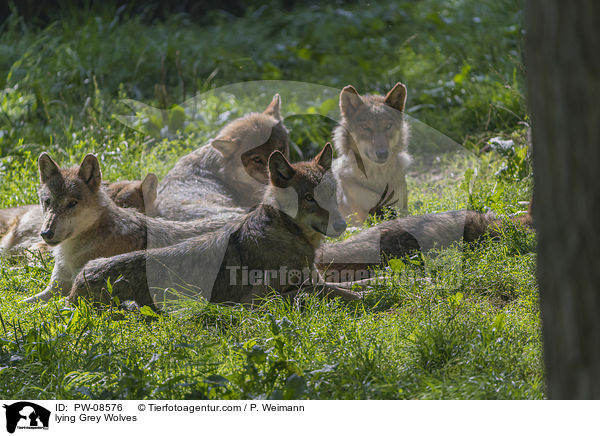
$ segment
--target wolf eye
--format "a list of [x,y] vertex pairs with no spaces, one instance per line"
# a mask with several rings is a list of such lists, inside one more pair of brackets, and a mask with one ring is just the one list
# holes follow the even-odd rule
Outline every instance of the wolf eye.
[[370,126],[368,125],[362,125],[361,128],[366,131],[370,131],[372,130]]
[[313,194],[309,193],[308,193],[304,195],[304,199],[308,201],[314,201],[314,197]]
[[388,123],[385,127],[386,130],[390,130],[392,128],[392,124],[390,123]]
[[70,209],[75,207],[78,203],[78,201],[74,200],[73,200],[68,203],[67,208],[69,208]]
[[264,163],[262,159],[263,158],[258,157],[254,157],[253,159],[252,157],[252,161],[258,164],[262,164]]

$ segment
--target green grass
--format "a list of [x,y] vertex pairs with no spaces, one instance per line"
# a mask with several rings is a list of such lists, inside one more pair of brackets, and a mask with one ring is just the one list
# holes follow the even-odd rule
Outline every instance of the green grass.
[[[392,276],[360,303],[325,302],[310,296],[292,303],[273,296],[256,309],[195,303],[174,314],[157,316],[113,310],[98,312],[87,306],[66,310],[61,299],[35,308],[17,305],[22,296],[41,288],[50,271],[41,267],[21,272],[17,280],[21,290],[10,285],[14,272],[3,277],[2,343],[0,386],[10,397],[47,398],[360,398],[539,398],[543,396],[536,284],[534,278],[535,256],[528,250],[517,252],[511,247],[524,238],[533,246],[530,236],[517,229],[503,240],[477,247],[445,250],[441,256],[428,261],[427,271],[435,271],[434,275],[408,263],[401,276]],[[463,264],[460,274],[446,265]],[[418,280],[433,276],[431,281]]]
[[[241,19],[214,12],[198,23],[181,14],[152,24],[135,17],[116,16],[108,8],[84,12],[63,11],[60,19],[42,29],[13,16],[3,22],[0,38],[0,142],[0,206],[6,207],[36,202],[37,178],[35,161],[39,151],[47,150],[63,165],[77,164],[88,151],[98,153],[106,180],[139,178],[148,170],[164,176],[178,157],[206,142],[224,123],[256,107],[253,101],[233,102],[206,97],[202,121],[181,127],[170,139],[126,128],[113,115],[132,113],[118,101],[127,97],[177,113],[179,104],[192,94],[235,82],[271,79],[298,80],[341,88],[350,82],[362,92],[385,92],[398,80],[409,86],[408,114],[459,141],[444,152],[411,144],[415,160],[409,176],[409,210],[413,214],[468,208],[507,214],[523,209],[518,203],[531,197],[531,177],[524,144],[526,115],[520,49],[521,2],[512,0],[475,2],[430,0],[417,2],[348,3],[342,6],[299,7],[285,12],[275,8],[252,9]],[[8,398],[175,398],[450,399],[536,399],[544,397],[538,292],[535,276],[535,236],[521,228],[508,228],[501,238],[472,245],[458,244],[430,256],[399,260],[384,272],[388,278],[358,304],[304,297],[292,302],[273,297],[254,309],[191,302],[174,314],[156,315],[150,312],[98,311],[86,306],[66,310],[63,299],[54,298],[48,305],[22,306],[20,300],[45,288],[54,261],[10,256],[0,258],[0,391]],[[286,120],[296,147],[293,157],[309,156],[329,138],[332,124],[324,117],[298,116]],[[478,152],[493,135],[513,139],[516,145],[502,154]],[[165,57],[165,80],[161,81],[161,57]],[[166,93],[155,93],[155,84],[165,85]],[[176,66],[177,50],[181,59],[180,75]]]

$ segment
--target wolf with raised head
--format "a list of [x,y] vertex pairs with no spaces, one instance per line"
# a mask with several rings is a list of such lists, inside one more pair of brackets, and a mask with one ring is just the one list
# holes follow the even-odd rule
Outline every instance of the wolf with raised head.
[[369,214],[377,211],[382,206],[394,206],[404,211],[407,211],[407,199],[406,170],[411,160],[408,150],[409,127],[404,116],[404,110],[407,93],[405,85],[398,83],[385,96],[375,95],[360,96],[354,87],[348,85],[341,91],[340,98],[341,124],[334,130],[334,144],[337,154],[333,169],[339,181],[339,207],[343,215],[349,217],[352,224],[362,224]]
[[157,216],[175,220],[190,220],[225,212],[239,212],[243,214],[246,210],[237,208],[247,208],[257,205],[261,200],[268,183],[267,161],[272,152],[280,150],[285,156],[289,156],[288,133],[281,116],[281,102],[280,97],[277,93],[264,112],[248,114],[227,124],[210,143],[181,158],[163,179],[158,189]]
[[[0,223],[8,216],[12,217],[4,235],[0,241],[0,250],[16,250],[25,249],[46,251],[48,247],[39,235],[43,220],[43,211],[40,204],[0,210]],[[151,217],[155,210],[158,180],[155,174],[150,173],[141,181],[132,181],[126,180],[113,183],[102,182],[102,187],[106,192],[109,198],[118,206],[124,208],[132,208]]]
[[44,291],[26,300],[27,302],[46,301],[55,293],[66,295],[70,292],[72,282],[78,272],[89,260],[144,249],[148,246],[159,247],[177,243],[187,238],[211,231],[222,226],[224,220],[232,220],[239,215],[231,216],[224,214],[215,222],[210,218],[197,222],[173,222],[147,216],[135,210],[118,207],[109,197],[105,189],[101,189],[101,172],[98,160],[93,154],[86,155],[79,167],[61,169],[47,153],[42,153],[38,160],[40,179],[39,196],[42,209],[42,224],[39,231],[43,241],[53,249],[55,263],[50,282]]

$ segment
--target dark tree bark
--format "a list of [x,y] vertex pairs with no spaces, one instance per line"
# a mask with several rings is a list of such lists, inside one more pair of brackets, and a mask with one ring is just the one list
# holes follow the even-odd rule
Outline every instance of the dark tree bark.
[[538,237],[538,278],[540,293],[548,397],[552,399],[600,399],[600,233],[599,229],[600,219],[600,0],[527,0],[525,11],[526,45],[525,56],[528,84],[528,97],[532,120],[534,176],[535,183],[534,212]]

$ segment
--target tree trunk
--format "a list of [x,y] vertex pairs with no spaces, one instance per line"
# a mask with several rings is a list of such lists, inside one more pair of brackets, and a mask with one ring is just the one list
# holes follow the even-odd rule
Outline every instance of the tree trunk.
[[552,399],[600,399],[600,232],[598,226],[600,219],[600,0],[527,0],[525,11],[526,42],[525,61],[527,71],[529,104],[532,120],[534,176],[535,183],[534,212],[538,237],[538,270],[548,397]]

